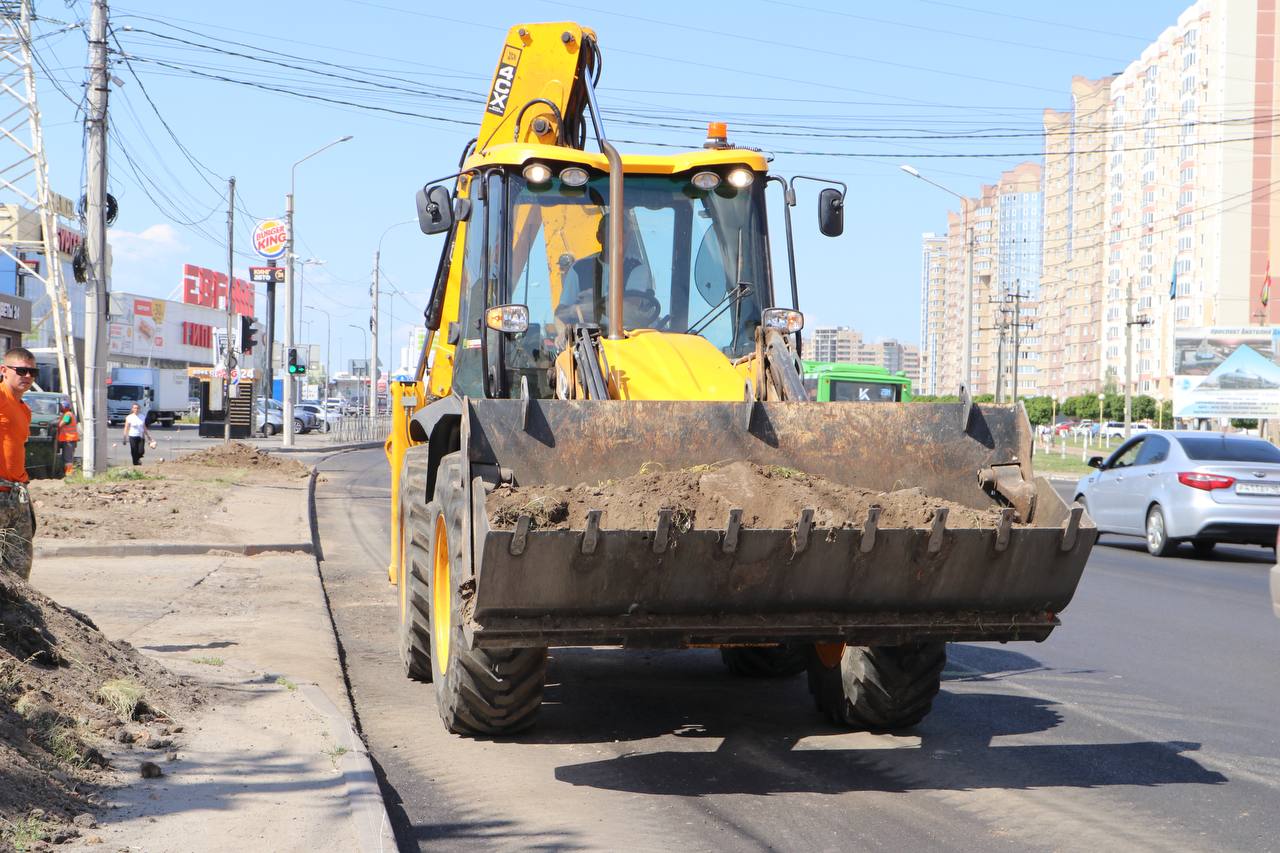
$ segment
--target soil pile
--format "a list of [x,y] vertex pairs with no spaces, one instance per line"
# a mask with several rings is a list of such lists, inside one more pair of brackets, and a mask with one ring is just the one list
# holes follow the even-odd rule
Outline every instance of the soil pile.
[[309,475],[309,469],[295,460],[272,455],[255,447],[239,442],[231,442],[227,444],[219,444],[160,463],[164,469],[171,469],[176,466],[197,466],[228,469],[246,469],[252,471],[268,471],[284,475],[301,477]]
[[795,527],[804,509],[814,509],[814,526],[824,529],[862,527],[872,506],[881,506],[880,528],[917,528],[931,525],[936,507],[947,507],[949,527],[994,527],[999,518],[998,508],[980,510],[930,496],[918,488],[881,492],[848,486],[791,469],[740,462],[671,471],[643,471],[630,477],[593,486],[582,484],[572,487],[500,486],[486,498],[491,527],[512,528],[521,514],[531,515],[533,528],[582,529],[588,509],[604,509],[602,527],[614,529],[646,529],[655,527],[658,509],[673,509],[673,520],[678,529],[724,529],[730,509],[741,509],[743,527],[786,529]]
[[109,781],[105,753],[117,750],[120,743],[166,746],[164,736],[174,731],[174,718],[184,716],[204,701],[201,689],[176,677],[123,642],[109,642],[86,616],[54,603],[11,573],[0,571],[0,850],[40,839],[64,840],[76,836],[79,827],[94,825],[86,815],[98,803],[97,788]]

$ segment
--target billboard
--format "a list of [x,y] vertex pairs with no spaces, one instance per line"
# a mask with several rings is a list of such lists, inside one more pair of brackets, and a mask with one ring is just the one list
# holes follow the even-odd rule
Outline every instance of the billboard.
[[198,364],[210,364],[215,330],[225,330],[226,316],[223,311],[135,294],[114,292],[110,296],[110,317],[107,330],[109,354],[180,361]]
[[1176,330],[1174,342],[1173,416],[1183,418],[1280,418],[1280,327],[1266,326],[1214,327]]

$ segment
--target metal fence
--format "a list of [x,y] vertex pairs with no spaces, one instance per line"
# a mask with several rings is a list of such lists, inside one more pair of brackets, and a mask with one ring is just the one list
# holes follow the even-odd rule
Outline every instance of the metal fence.
[[337,444],[372,442],[383,442],[389,434],[391,423],[390,415],[369,416],[353,414],[344,416],[332,426],[325,436],[330,443]]

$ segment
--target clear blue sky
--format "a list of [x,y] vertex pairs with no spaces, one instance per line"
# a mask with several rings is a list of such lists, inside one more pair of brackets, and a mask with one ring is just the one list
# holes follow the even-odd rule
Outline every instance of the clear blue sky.
[[[775,152],[775,172],[830,176],[849,183],[846,235],[834,241],[816,236],[815,198],[802,196],[797,212],[801,301],[810,323],[845,323],[873,337],[918,338],[920,233],[943,228],[950,197],[898,171],[904,161],[965,195],[1042,148],[1037,133],[1043,107],[1067,108],[1070,78],[1119,72],[1189,4],[1183,0],[1082,1],[1066,6],[987,1],[898,0],[894,3],[752,0],[735,3],[676,3],[664,0],[618,8],[536,0],[449,5],[395,0],[328,0],[191,4],[130,0],[111,4],[111,24],[129,63],[114,53],[112,73],[126,84],[111,94],[110,184],[122,210],[111,234],[114,289],[168,297],[180,286],[182,262],[225,269],[225,178],[235,175],[239,195],[237,272],[246,276],[251,219],[282,215],[292,162],[341,135],[355,136],[297,169],[297,253],[327,262],[307,269],[304,301],[331,313],[336,366],[357,355],[366,318],[372,257],[381,237],[385,280],[405,294],[392,299],[397,347],[420,315],[441,245],[409,225],[386,229],[413,216],[413,192],[426,181],[453,171],[463,143],[473,135],[506,29],[519,22],[575,20],[597,31],[605,60],[600,95],[609,133],[628,151],[648,142],[700,146],[706,120],[727,120],[733,141]],[[81,127],[72,102],[50,84],[49,74],[74,101],[83,97],[85,31],[63,32],[56,21],[88,20],[89,2],[42,0],[36,46],[44,64],[39,81],[53,187],[74,197],[84,176]],[[304,338],[324,342],[326,317],[307,309]],[[983,139],[911,138],[984,133]],[[769,214],[781,228],[781,206],[774,204]],[[383,297],[383,334],[392,318]],[[782,258],[774,273],[785,283]]]

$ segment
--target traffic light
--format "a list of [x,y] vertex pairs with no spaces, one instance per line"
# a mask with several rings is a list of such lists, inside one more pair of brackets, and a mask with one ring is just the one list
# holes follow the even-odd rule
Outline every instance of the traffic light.
[[258,323],[254,318],[241,315],[240,344],[241,351],[247,354],[251,352],[259,343],[259,337],[261,333],[261,329]]
[[297,348],[290,348],[288,351],[288,373],[291,375],[301,375],[306,373],[306,366],[305,361],[300,361]]

